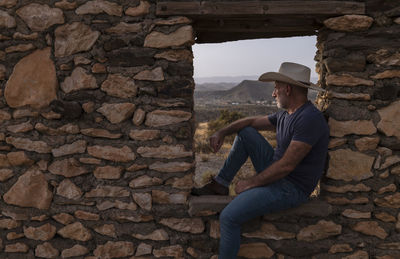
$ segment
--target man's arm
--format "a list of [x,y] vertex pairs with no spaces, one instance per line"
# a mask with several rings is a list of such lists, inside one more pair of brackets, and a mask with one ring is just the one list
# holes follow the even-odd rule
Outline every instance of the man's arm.
[[221,129],[213,134],[210,138],[210,145],[214,152],[217,152],[223,144],[224,137],[236,133],[246,127],[250,126],[258,130],[273,130],[276,128],[270,122],[267,116],[255,116],[253,117],[247,117],[236,121]]
[[235,191],[239,194],[244,191],[255,187],[267,185],[280,179],[284,177],[294,170],[299,163],[300,163],[310,150],[311,150],[312,146],[304,142],[292,140],[284,155],[280,160],[276,161],[270,166],[263,171],[256,175],[252,177],[247,179],[241,180],[237,183]]

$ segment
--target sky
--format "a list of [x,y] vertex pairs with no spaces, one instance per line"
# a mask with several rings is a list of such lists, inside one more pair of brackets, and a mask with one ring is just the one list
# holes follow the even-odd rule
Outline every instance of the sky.
[[258,76],[266,72],[277,71],[281,63],[287,61],[303,64],[311,68],[311,77],[316,77],[314,56],[317,50],[316,45],[316,36],[308,36],[306,37],[276,38],[270,39],[246,40],[213,44],[197,44],[193,45],[194,61],[194,78],[213,77]]

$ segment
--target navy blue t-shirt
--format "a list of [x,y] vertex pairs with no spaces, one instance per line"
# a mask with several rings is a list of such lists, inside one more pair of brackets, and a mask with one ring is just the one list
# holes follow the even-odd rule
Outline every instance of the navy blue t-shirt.
[[309,101],[289,115],[287,111],[280,111],[268,116],[269,121],[276,127],[276,132],[277,146],[272,160],[276,161],[282,158],[289,145],[292,140],[304,142],[312,146],[311,150],[290,174],[285,177],[290,181],[300,188],[308,195],[314,190],[323,172],[326,158],[329,140],[329,128],[323,114]]

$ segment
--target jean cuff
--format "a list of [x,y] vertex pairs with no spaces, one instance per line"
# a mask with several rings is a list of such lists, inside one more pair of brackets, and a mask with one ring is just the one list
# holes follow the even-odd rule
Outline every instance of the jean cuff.
[[215,176],[214,180],[220,184],[228,188],[229,188],[230,183],[231,182],[227,181],[218,175],[216,176]]

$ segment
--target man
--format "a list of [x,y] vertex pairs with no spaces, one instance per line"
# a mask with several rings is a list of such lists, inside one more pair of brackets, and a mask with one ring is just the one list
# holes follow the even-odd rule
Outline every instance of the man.
[[[257,173],[258,174],[247,179],[241,180],[237,183],[235,190],[238,196],[230,202],[220,214],[220,228],[221,236],[219,250],[219,259],[231,259],[236,258],[240,245],[240,228],[243,223],[251,219],[264,214],[295,207],[307,201],[310,194],[316,186],[323,172],[329,139],[329,128],[322,114],[307,98],[308,89],[322,90],[310,82],[310,68],[299,64],[286,62],[281,65],[278,73],[270,72],[263,74],[258,80],[263,81],[275,81],[275,87],[272,95],[276,100],[277,106],[283,110],[268,116],[262,116],[250,117],[238,120],[218,131],[210,137],[210,144],[214,152],[218,151],[222,145],[225,136],[236,133],[237,134],[229,155],[217,176],[208,184],[202,188],[192,190],[193,195],[214,194],[227,195],[230,182],[249,156]],[[275,151],[265,139],[260,135],[257,130],[276,130],[277,147]]]

